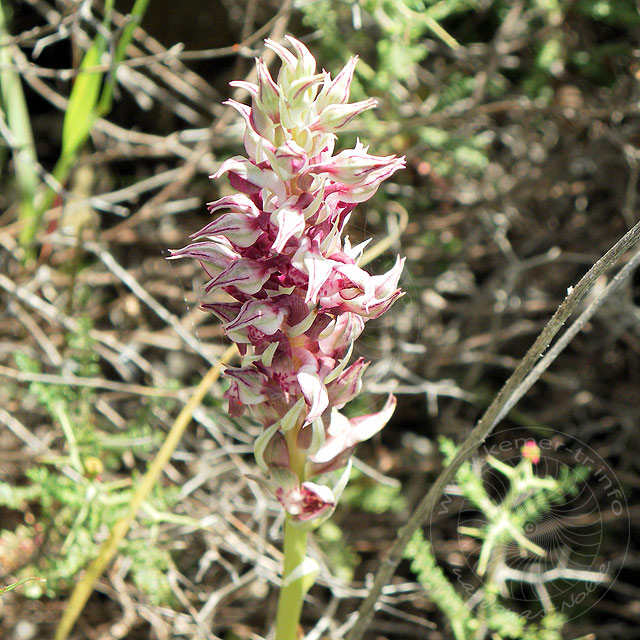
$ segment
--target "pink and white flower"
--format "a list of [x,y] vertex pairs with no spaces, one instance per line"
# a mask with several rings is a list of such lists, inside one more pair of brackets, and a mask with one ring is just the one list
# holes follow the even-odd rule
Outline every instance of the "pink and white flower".
[[356,204],[371,198],[384,180],[404,167],[404,158],[371,155],[358,140],[355,148],[334,154],[335,135],[360,113],[377,105],[374,99],[349,104],[349,91],[357,60],[353,57],[334,79],[325,71],[317,73],[314,57],[302,43],[287,36],[288,48],[268,39],[265,43],[283,62],[275,82],[262,59],[257,60],[257,83],[231,83],[249,91],[251,106],[231,100],[226,102],[239,112],[245,123],[244,145],[249,157],[235,156],[223,162],[212,178],[226,174],[237,193],[209,204],[210,213],[225,212],[192,236],[194,242],[169,257],[198,259],[210,278],[205,290],[214,298],[202,306],[220,318],[226,335],[237,344],[243,359],[240,367],[227,367],[229,412],[236,417],[246,412],[265,427],[255,444],[256,461],[268,475],[268,486],[293,520],[310,527],[331,514],[348,477],[349,460],[355,446],[378,432],[390,419],[396,403],[391,395],[380,412],[348,419],[339,410],[361,392],[363,374],[368,365],[362,357],[349,364],[353,341],[360,335],[367,320],[381,316],[402,294],[398,284],[404,261],[399,258],[387,274],[371,275],[358,264],[365,243],[353,248],[343,231]]

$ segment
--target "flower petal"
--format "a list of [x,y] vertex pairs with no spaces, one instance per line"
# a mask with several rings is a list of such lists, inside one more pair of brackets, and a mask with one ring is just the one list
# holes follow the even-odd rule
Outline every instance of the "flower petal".
[[291,237],[300,237],[305,228],[305,220],[303,214],[294,208],[286,205],[275,210],[271,215],[270,220],[278,229],[277,235],[272,246],[273,250],[279,253],[282,252],[286,244]]
[[357,444],[370,438],[383,428],[391,417],[395,409],[396,401],[391,394],[382,410],[376,413],[349,419],[344,416],[336,409],[332,409],[331,419],[326,438],[325,443],[311,459],[313,463],[320,464],[327,463],[338,458]]
[[269,271],[258,261],[244,258],[237,260],[207,284],[206,291],[209,292],[213,289],[232,286],[247,294],[254,294],[261,290],[263,285],[270,277]]
[[309,424],[322,415],[329,403],[327,391],[325,386],[317,373],[302,370],[297,373],[297,379],[306,402],[309,407],[309,410],[305,420],[305,424]]
[[227,213],[207,225],[191,237],[197,238],[204,236],[221,236],[225,237],[234,245],[241,248],[245,248],[253,245],[263,232],[258,226],[257,217],[252,217],[244,213]]
[[351,419],[350,422],[352,428],[351,437],[354,444],[367,440],[380,431],[389,421],[395,410],[396,404],[396,398],[390,394],[384,406],[379,412],[371,414],[356,417]]
[[259,300],[251,300],[244,303],[238,315],[230,322],[225,327],[225,332],[230,335],[244,328],[251,326],[268,335],[274,334],[280,327],[284,318],[284,312],[275,305],[265,301]]

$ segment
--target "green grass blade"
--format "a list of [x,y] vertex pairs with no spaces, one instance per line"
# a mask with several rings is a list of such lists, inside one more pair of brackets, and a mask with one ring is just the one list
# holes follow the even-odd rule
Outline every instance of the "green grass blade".
[[69,156],[75,156],[87,140],[96,117],[96,110],[101,88],[103,73],[98,71],[82,71],[88,68],[99,65],[106,45],[104,36],[98,34],[84,57],[80,67],[80,72],[76,78],[70,95],[68,107],[64,118],[62,134],[62,157]]
[[[108,81],[103,85],[104,72],[89,70],[100,64],[102,56],[107,46],[107,41],[103,34],[98,33],[83,59],[69,99],[69,104],[64,118],[62,138],[62,152],[53,172],[54,177],[61,183],[65,182],[77,158],[78,154],[87,141],[96,118],[107,114],[111,109],[113,98],[113,89],[115,81],[115,66],[124,59],[127,47],[131,42],[135,28],[142,18],[149,4],[149,0],[136,0],[130,15],[130,21],[125,27],[115,50],[113,62],[114,68]],[[105,8],[105,16],[102,27],[107,31],[113,8],[113,0],[107,0]],[[50,207],[54,196],[51,191],[45,200],[42,211]]]
[[[15,139],[14,161],[17,184],[20,196],[19,218],[24,224],[20,233],[20,243],[24,248],[31,244],[40,222],[34,203],[35,196],[39,183],[39,179],[36,169],[37,159],[29,115],[19,74],[10,68],[13,62],[11,48],[3,45],[0,49],[0,103],[4,111],[8,127]],[[9,36],[3,4],[0,0],[0,42]]]
[[[97,107],[104,73],[100,71],[93,71],[87,70],[100,64],[102,55],[106,48],[106,40],[103,35],[97,34],[91,46],[85,54],[80,66],[79,72],[73,84],[63,122],[61,149],[61,154],[52,172],[53,176],[59,183],[64,184],[77,159],[79,153],[88,140],[93,125],[97,117]],[[55,197],[55,192],[49,188],[37,212],[38,217],[42,217],[45,211],[50,208]]]
[[134,32],[136,28],[141,22],[148,7],[150,0],[136,0],[132,9],[128,17],[128,21],[116,46],[113,61],[113,70],[108,81],[105,85],[103,89],[98,108],[99,114],[105,114],[110,111],[113,99],[113,93],[116,80],[116,67],[126,57],[126,50],[133,38]]

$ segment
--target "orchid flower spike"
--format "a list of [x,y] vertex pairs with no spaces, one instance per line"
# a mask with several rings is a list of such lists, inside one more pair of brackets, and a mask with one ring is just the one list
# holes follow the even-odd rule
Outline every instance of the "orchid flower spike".
[[396,404],[391,395],[380,412],[349,419],[340,413],[343,406],[358,395],[367,363],[361,358],[349,364],[353,341],[360,335],[367,320],[381,316],[403,293],[397,286],[405,260],[399,258],[387,274],[372,276],[357,264],[362,248],[352,247],[343,232],[354,206],[372,197],[382,182],[406,165],[403,157],[371,155],[359,141],[354,148],[333,155],[336,133],[344,129],[354,117],[376,105],[374,98],[349,104],[349,91],[357,60],[354,56],[333,80],[328,72],[317,73],[314,57],[300,41],[287,36],[287,47],[268,39],[265,45],[279,56],[282,65],[275,81],[262,59],[257,60],[257,83],[234,82],[250,92],[251,107],[229,99],[226,103],[238,111],[245,124],[244,145],[248,157],[237,156],[224,161],[213,178],[226,174],[237,193],[209,204],[211,213],[225,212],[192,236],[195,241],[169,257],[198,259],[210,279],[205,287],[210,299],[202,306],[219,318],[228,337],[237,344],[243,359],[239,367],[227,367],[229,412],[234,417],[246,412],[265,427],[254,447],[257,462],[266,475],[265,483],[293,520],[306,528],[325,519],[333,510],[348,475],[349,461],[355,445],[377,433],[389,421]]

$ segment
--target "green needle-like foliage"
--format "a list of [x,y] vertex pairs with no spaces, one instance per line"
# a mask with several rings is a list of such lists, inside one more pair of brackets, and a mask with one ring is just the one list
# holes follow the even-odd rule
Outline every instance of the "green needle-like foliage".
[[[69,588],[97,553],[100,540],[127,513],[137,482],[136,472],[131,478],[113,478],[112,472],[122,464],[121,453],[126,450],[142,455],[158,442],[149,424],[150,412],[143,411],[116,437],[103,430],[92,411],[95,401],[95,389],[31,382],[30,392],[55,427],[59,428],[65,442],[66,456],[40,456],[39,463],[25,470],[24,484],[18,485],[0,482],[0,506],[23,513],[38,512],[38,521],[28,517],[13,530],[0,529],[0,558],[4,569],[17,578],[39,575],[47,581],[26,583],[24,591],[29,597],[56,597]],[[170,513],[177,499],[178,489],[158,485],[146,503],[144,519],[146,536],[144,540],[131,539],[123,544],[122,553],[131,560],[130,570],[134,582],[157,605],[171,601],[172,593],[166,577],[171,561],[167,544],[161,537],[160,523],[174,523],[175,516]],[[67,365],[82,378],[92,377],[98,373],[97,355],[90,334],[93,325],[86,319],[80,319],[78,332],[67,337]],[[20,371],[40,374],[40,365],[19,352],[14,356]]]
[[432,552],[431,544],[423,538],[422,532],[417,530],[404,551],[404,557],[411,560],[411,570],[415,573],[418,580],[425,588],[432,600],[444,614],[451,625],[456,640],[464,640],[472,637],[474,631],[478,626],[470,610],[465,604],[436,562]]
[[[404,556],[411,560],[411,569],[449,622],[457,640],[476,637],[473,630],[484,629],[494,632],[499,639],[558,640],[565,618],[552,608],[547,610],[537,623],[533,623],[505,605],[503,585],[496,570],[504,561],[504,549],[515,546],[523,556],[546,557],[546,551],[526,536],[525,527],[539,522],[557,505],[561,505],[577,493],[588,474],[588,470],[580,466],[575,468],[561,467],[556,475],[537,475],[534,461],[524,454],[513,467],[489,455],[485,461],[498,475],[504,494],[498,499],[492,497],[484,479],[472,463],[464,463],[457,472],[456,479],[460,494],[479,512],[484,524],[477,526],[460,526],[458,532],[481,540],[480,554],[476,568],[477,576],[483,580],[473,597],[473,606],[461,598],[436,562],[429,543],[425,541],[421,533],[416,534],[405,550]],[[451,440],[441,438],[440,447],[445,456],[444,464],[448,465],[458,449]]]

